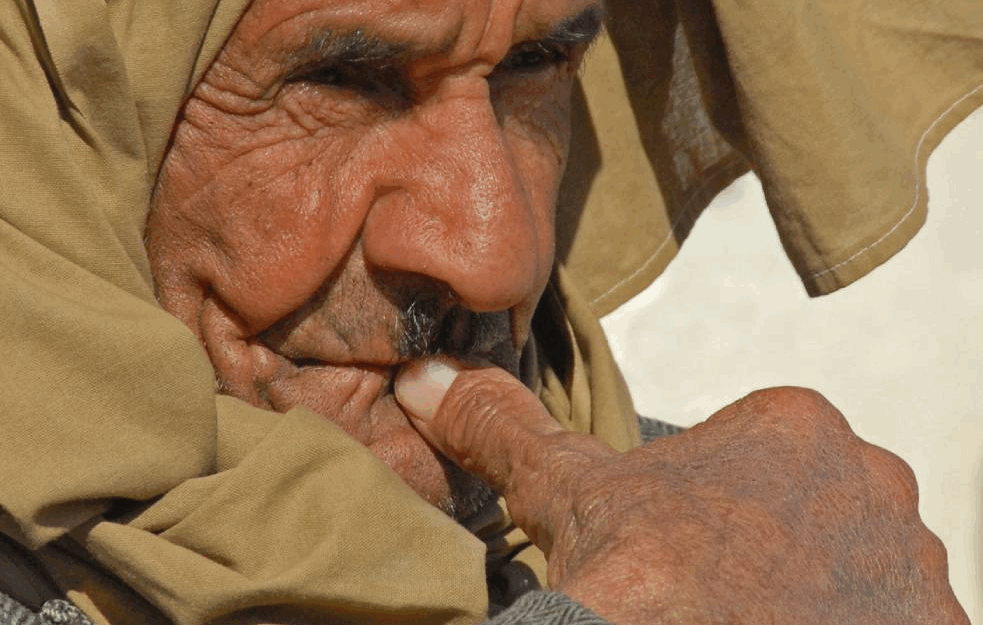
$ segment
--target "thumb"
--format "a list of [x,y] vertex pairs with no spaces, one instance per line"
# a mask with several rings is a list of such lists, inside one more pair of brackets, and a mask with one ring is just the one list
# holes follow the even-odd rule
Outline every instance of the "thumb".
[[585,474],[592,463],[615,452],[592,437],[566,432],[550,415],[535,395],[507,372],[497,367],[467,368],[450,359],[434,359],[408,364],[398,375],[395,386],[397,398],[420,433],[434,446],[462,468],[479,476],[505,497],[514,521],[542,548],[548,549],[556,522],[569,515],[570,502],[564,500],[576,478]]

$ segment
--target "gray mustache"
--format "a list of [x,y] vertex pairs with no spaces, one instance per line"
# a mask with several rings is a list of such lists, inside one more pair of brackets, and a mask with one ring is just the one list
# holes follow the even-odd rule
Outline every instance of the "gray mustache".
[[481,358],[503,365],[502,358],[511,359],[501,351],[512,352],[510,318],[508,312],[484,313],[475,313],[459,307],[449,309],[438,299],[423,299],[414,299],[401,314],[401,334],[397,345],[402,357],[411,359],[441,354],[468,359]]

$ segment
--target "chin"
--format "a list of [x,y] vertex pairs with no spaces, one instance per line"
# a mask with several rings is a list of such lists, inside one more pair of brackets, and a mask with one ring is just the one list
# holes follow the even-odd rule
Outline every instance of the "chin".
[[368,444],[369,449],[392,469],[419,495],[451,517],[463,523],[473,517],[487,505],[497,500],[497,495],[486,483],[456,466],[426,442],[411,424],[391,392],[387,392],[372,406],[372,419],[392,424],[381,431],[383,437]]
[[398,366],[330,365],[323,363],[298,364],[280,357],[281,362],[266,379],[253,381],[256,392],[239,398],[278,412],[285,412],[302,405],[337,425],[362,444],[400,476],[403,481],[425,500],[456,520],[464,523],[498,498],[486,483],[458,468],[427,443],[413,427],[395,398],[392,385]]

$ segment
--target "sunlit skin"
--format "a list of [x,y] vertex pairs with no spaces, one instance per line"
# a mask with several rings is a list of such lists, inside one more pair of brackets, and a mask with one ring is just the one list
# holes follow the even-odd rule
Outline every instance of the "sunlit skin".
[[600,7],[588,0],[255,0],[185,106],[159,177],[147,233],[147,244],[161,304],[191,327],[207,348],[223,392],[280,412],[302,404],[336,423],[379,456],[428,501],[461,518],[473,513],[491,492],[441,459],[416,433],[392,396],[392,379],[398,367],[427,353],[446,352],[462,357],[489,360],[516,374],[534,310],[553,265],[553,207],[567,152],[569,95],[580,60],[599,25]]

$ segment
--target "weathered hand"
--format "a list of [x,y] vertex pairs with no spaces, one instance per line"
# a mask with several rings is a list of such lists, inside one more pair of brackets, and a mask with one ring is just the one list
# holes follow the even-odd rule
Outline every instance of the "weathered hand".
[[440,362],[403,371],[396,392],[422,434],[456,463],[484,478],[505,496],[514,519],[548,555],[550,585],[619,625],[796,623],[834,625],[969,624],[949,585],[945,549],[918,517],[916,484],[908,466],[895,456],[856,437],[840,413],[819,394],[804,389],[784,388],[756,392],[725,408],[687,432],[620,455],[593,437],[563,432],[534,396],[507,373],[495,368],[455,370]]

